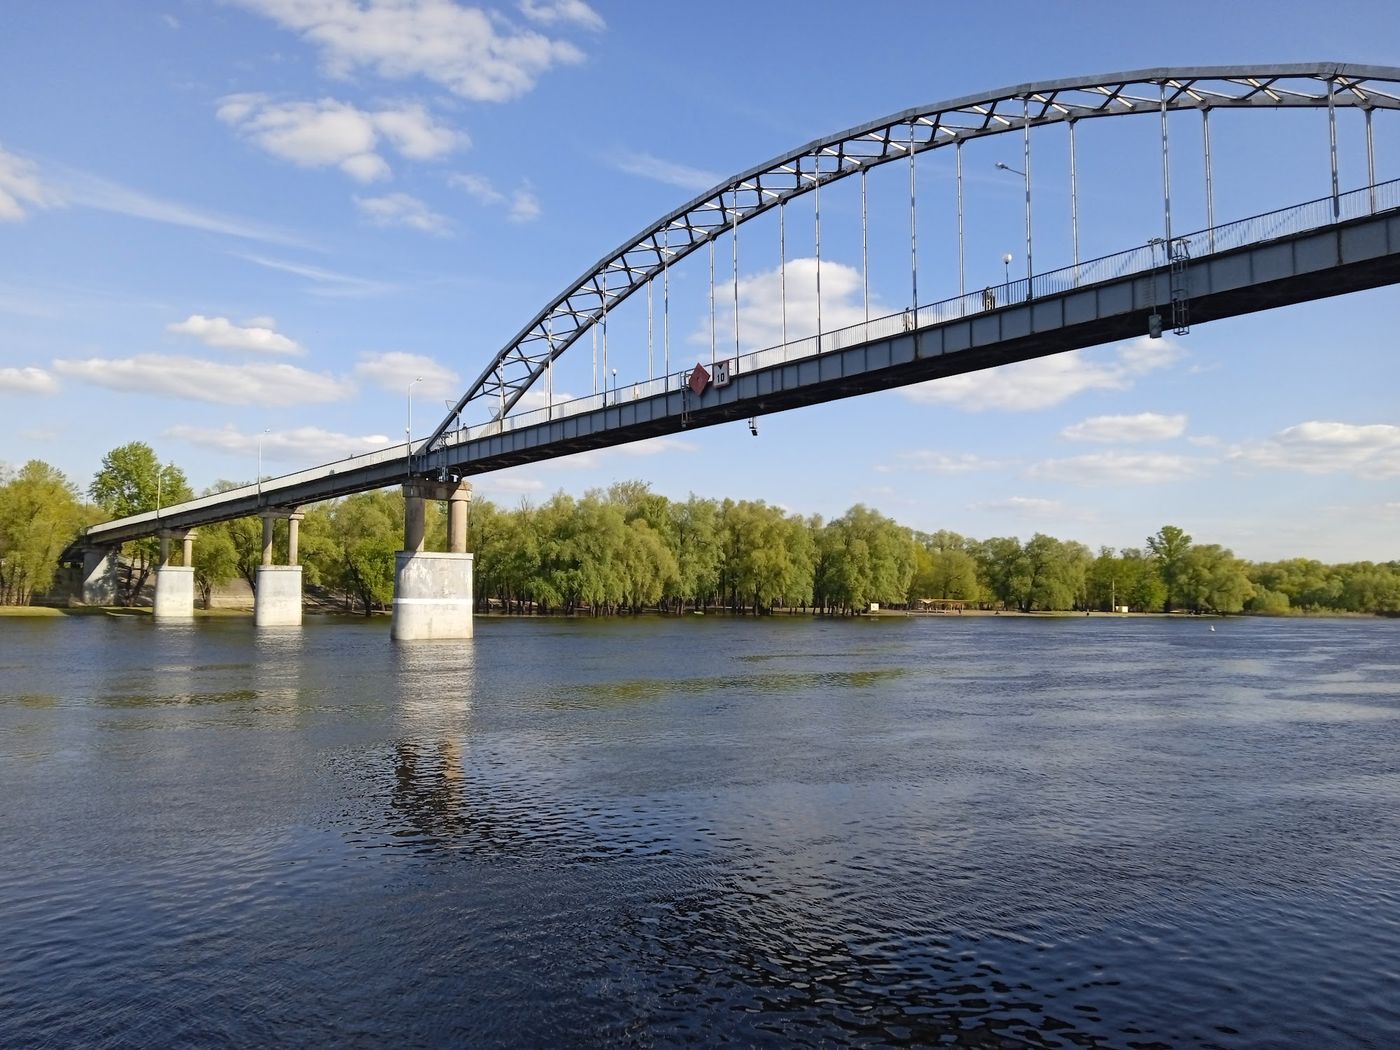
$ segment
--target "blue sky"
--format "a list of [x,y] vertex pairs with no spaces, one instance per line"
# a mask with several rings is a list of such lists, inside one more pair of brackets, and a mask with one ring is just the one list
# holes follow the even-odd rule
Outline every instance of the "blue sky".
[[[1400,10],[1389,4],[1307,4],[1179,6],[1151,20],[1113,4],[649,4],[539,0],[476,5],[448,0],[211,0],[54,4],[25,0],[7,7],[0,68],[0,464],[42,457],[85,486],[107,449],[138,438],[183,467],[195,486],[254,477],[261,435],[265,473],[283,473],[402,439],[414,376],[414,433],[422,434],[533,313],[607,251],[716,181],[810,140],[901,109],[1023,82],[1144,67],[1318,61],[1400,64]],[[508,504],[636,477],[665,494],[757,499],[831,517],[862,501],[920,529],[949,528],[980,537],[1045,533],[1113,546],[1136,545],[1167,521],[1252,559],[1305,555],[1333,561],[1400,558],[1400,359],[1393,335],[1400,290],[1384,289],[1194,328],[1186,337],[1110,347],[764,418],[757,439],[740,423],[477,478],[478,495]],[[1213,122],[1217,222],[1321,196],[1330,191],[1325,120],[1318,113],[1241,113]],[[1093,121],[1079,132],[1082,256],[1137,246],[1153,233],[1161,176],[1152,120]],[[993,167],[1021,160],[1010,135],[966,150],[969,287],[1001,279],[1003,252],[1024,267],[1020,180]],[[870,174],[872,309],[901,309],[908,301],[907,172]],[[951,160],[939,151],[919,163],[920,300],[957,293]],[[837,319],[862,312],[856,179],[823,195],[823,312]],[[756,220],[741,231],[744,345],[772,333],[776,227]],[[1051,145],[1036,164],[1036,270],[1069,263],[1067,166]],[[704,252],[673,277],[672,364],[709,357]],[[1176,228],[1204,227],[1197,125],[1173,120]],[[644,297],[636,296],[610,323],[610,358],[623,382],[646,377]],[[1360,114],[1340,116],[1342,188],[1364,183]],[[811,245],[810,210],[796,201],[788,213],[789,278],[796,288]],[[1376,114],[1378,176],[1400,177],[1400,114]],[[587,339],[559,366],[556,391],[591,392]],[[720,245],[720,281],[729,279],[728,243]]]

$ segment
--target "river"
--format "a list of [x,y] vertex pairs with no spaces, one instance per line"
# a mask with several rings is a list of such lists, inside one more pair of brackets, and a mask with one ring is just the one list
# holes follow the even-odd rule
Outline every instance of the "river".
[[160,628],[142,616],[0,620],[0,1047],[654,1045],[696,1044],[1197,1047],[1400,1047],[1400,621],[945,617],[920,619],[480,620],[474,642],[392,646],[385,624],[312,618],[304,629],[259,631],[239,618]]

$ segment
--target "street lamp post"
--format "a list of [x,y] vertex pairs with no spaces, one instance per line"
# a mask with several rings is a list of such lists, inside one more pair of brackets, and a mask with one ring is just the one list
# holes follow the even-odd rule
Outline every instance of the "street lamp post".
[[407,384],[407,398],[406,453],[407,473],[410,478],[412,474],[412,447],[411,443],[412,419],[412,390],[414,385],[422,381],[422,377],[417,377]]
[[256,482],[258,499],[260,503],[263,468],[263,441],[265,436],[270,432],[270,428],[266,428],[258,436],[258,454]]
[[1012,253],[1006,253],[1001,257],[1004,265],[1004,281],[1009,287],[1009,265],[1013,258]]
[[[1024,183],[1024,202],[1026,237],[1027,275],[1028,287],[1026,292],[1029,299],[1031,292],[1030,286],[1033,275],[1032,246],[1032,207],[1031,186],[1028,162],[1024,171],[1013,167],[1003,162],[995,162],[995,168],[1022,176]],[[1029,151],[1027,146],[1027,161],[1029,158]]]

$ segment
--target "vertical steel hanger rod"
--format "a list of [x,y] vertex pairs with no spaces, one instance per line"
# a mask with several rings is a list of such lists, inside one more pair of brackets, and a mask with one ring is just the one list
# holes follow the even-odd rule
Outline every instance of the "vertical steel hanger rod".
[[962,149],[963,144],[960,138],[955,144],[956,172],[956,184],[958,239],[958,254],[959,296],[965,294],[965,251],[964,228]]
[[1209,108],[1202,108],[1202,133],[1205,179],[1206,213],[1206,223],[1208,231],[1208,250],[1213,253],[1215,249],[1212,160],[1209,118]]

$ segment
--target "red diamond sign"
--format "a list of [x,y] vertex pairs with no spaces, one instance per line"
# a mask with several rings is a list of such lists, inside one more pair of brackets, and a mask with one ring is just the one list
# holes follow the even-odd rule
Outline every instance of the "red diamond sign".
[[697,363],[688,380],[688,385],[694,394],[698,395],[702,393],[710,381],[710,375],[703,366]]

